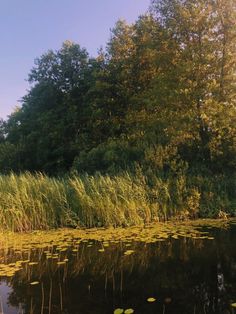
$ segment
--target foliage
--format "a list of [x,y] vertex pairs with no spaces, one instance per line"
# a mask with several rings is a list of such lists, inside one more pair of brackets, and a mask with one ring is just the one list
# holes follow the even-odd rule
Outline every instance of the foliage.
[[0,228],[15,231],[28,231],[38,229],[45,229],[61,227],[92,227],[111,226],[115,227],[137,225],[158,221],[165,221],[171,218],[175,218],[179,220],[208,216],[216,218],[224,213],[233,216],[236,211],[236,200],[235,196],[236,178],[228,178],[224,176],[216,176],[211,179],[199,176],[193,177],[182,175],[166,179],[158,177],[151,173],[146,177],[138,168],[136,174],[124,173],[114,176],[97,174],[93,176],[85,175],[81,176],[75,175],[63,179],[50,178],[41,174],[33,175],[29,173],[18,175],[13,174],[0,176]]
[[[44,173],[53,176],[75,173],[93,175],[100,171],[106,179],[107,174],[120,177],[127,171],[134,177],[136,169],[140,168],[147,178],[149,192],[160,199],[159,210],[163,219],[179,214],[179,208],[183,209],[182,215],[192,217],[199,215],[215,215],[218,210],[234,212],[235,181],[226,179],[230,173],[234,179],[236,164],[236,42],[235,31],[236,8],[234,0],[152,0],[149,12],[130,25],[123,21],[118,21],[111,33],[110,39],[105,50],[99,50],[97,58],[91,58],[85,49],[74,43],[66,41],[58,51],[50,50],[37,59],[35,65],[29,75],[30,89],[23,99],[22,106],[14,111],[7,121],[0,121],[0,173],[31,171]],[[217,191],[216,198],[212,197],[212,190]],[[95,174],[96,182],[103,182]],[[227,184],[221,187],[221,179]],[[124,174],[124,183],[128,180]],[[100,203],[101,209],[106,205]]]

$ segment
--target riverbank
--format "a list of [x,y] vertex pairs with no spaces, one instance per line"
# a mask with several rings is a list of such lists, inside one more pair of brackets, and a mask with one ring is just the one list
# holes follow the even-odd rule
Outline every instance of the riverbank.
[[0,176],[0,230],[20,231],[45,230],[62,227],[120,227],[139,225],[157,221],[193,219],[200,217],[223,218],[236,215],[236,202],[235,189],[233,185],[233,179],[220,176],[210,178],[198,176],[192,177],[181,176],[164,179],[153,176],[151,181],[149,177],[142,174],[132,175],[127,173],[117,176],[100,175],[90,176],[86,175],[61,178],[52,178],[39,174],[24,173],[20,175],[13,174]]

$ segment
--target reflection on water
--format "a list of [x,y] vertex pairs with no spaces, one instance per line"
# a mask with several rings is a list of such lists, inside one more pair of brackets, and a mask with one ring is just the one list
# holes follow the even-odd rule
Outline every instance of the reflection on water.
[[0,290],[0,303],[1,301],[0,309],[0,313],[6,313],[11,314],[20,313],[21,308],[21,304],[18,304],[17,308],[12,306],[9,302],[8,300],[9,296],[12,292],[13,289],[3,280],[1,281]]
[[[2,250],[0,256],[2,264],[7,264],[9,268],[19,267],[14,275],[3,275],[0,288],[2,313],[7,314],[26,313],[45,314],[49,313],[54,314],[112,314],[116,308],[126,309],[131,308],[138,314],[156,314],[160,313],[175,314],[234,313],[230,303],[236,302],[236,228],[233,224],[229,229],[220,229],[214,228],[209,232],[215,239],[205,239],[190,237],[170,237],[162,241],[147,243],[133,240],[99,242],[94,240],[84,240],[80,242],[70,239],[69,242],[72,246],[63,247],[62,245],[42,248],[35,247],[22,250],[10,248]],[[157,300],[152,303],[147,302],[148,297],[152,297]],[[124,254],[127,250],[131,253]]]

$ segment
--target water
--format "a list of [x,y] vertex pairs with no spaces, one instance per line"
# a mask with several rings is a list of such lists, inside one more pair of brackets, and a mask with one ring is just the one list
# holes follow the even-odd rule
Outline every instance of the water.
[[[135,235],[130,240],[110,242],[105,240],[101,249],[101,242],[94,240],[82,241],[78,245],[60,249],[59,257],[51,254],[58,254],[56,245],[52,243],[50,251],[51,257],[45,252],[49,246],[45,248],[31,247],[14,249],[9,247],[1,250],[1,264],[12,264],[18,260],[27,260],[36,261],[36,265],[31,265],[26,261],[14,276],[1,276],[0,290],[2,313],[7,314],[25,313],[76,314],[112,314],[116,308],[133,309],[136,314],[174,314],[235,313],[230,304],[236,302],[236,225],[231,225],[228,229],[213,228],[209,230],[214,239],[200,239],[183,236],[177,239],[170,237],[164,240],[152,243],[134,241]],[[148,297],[156,298],[155,302],[151,303],[147,302]],[[67,237],[67,241],[70,245],[75,242]],[[128,250],[132,250],[131,255],[123,253]],[[57,263],[66,259],[66,262]]]

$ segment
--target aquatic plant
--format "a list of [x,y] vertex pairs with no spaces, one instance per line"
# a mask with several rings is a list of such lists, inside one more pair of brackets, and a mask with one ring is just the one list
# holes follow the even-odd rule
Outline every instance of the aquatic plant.
[[[217,251],[221,245],[217,239],[209,243],[212,238],[213,228],[228,228],[236,221],[214,220],[195,220],[197,221],[157,223],[142,226],[136,226],[123,228],[64,229],[48,231],[35,231],[31,233],[18,233],[6,232],[0,233],[0,255],[1,259],[0,268],[0,280],[16,288],[21,287],[24,292],[20,297],[26,302],[29,309],[25,311],[30,314],[30,308],[37,307],[36,313],[42,313],[52,307],[52,313],[63,313],[64,302],[67,298],[65,290],[69,281],[75,282],[75,278],[88,281],[86,287],[90,288],[90,282],[87,275],[104,284],[104,294],[110,290],[116,291],[126,291],[130,283],[127,279],[134,270],[141,273],[147,271],[156,259],[157,277],[160,276],[160,271],[164,261],[170,261],[176,257],[176,244],[181,246],[181,253],[177,258],[182,269],[182,263],[188,262],[193,253],[197,256],[210,247]],[[143,296],[143,302],[146,307],[164,306],[171,303],[172,296],[160,294],[148,289]],[[111,313],[136,313],[140,308],[132,300],[122,301],[118,299],[113,299]],[[172,287],[177,284],[175,276],[170,276],[167,282],[168,286]],[[182,277],[177,277],[182,287]],[[94,292],[94,282],[90,290]],[[25,293],[30,298],[25,300]],[[197,268],[199,262],[199,258],[197,258]],[[31,299],[32,295],[37,296]]]
[[171,178],[161,178],[153,174],[151,179],[141,173],[131,174],[126,172],[115,176],[97,174],[93,176],[85,175],[62,178],[51,178],[40,173],[36,174],[25,173],[20,175],[13,174],[0,176],[0,230],[22,231],[42,230],[63,227],[112,227],[139,225],[145,224],[155,221],[165,221],[174,218],[178,220],[201,217],[221,217],[223,212],[225,217],[235,214],[236,205],[234,185],[234,181],[216,177],[212,179],[199,177],[187,178],[183,175]]

